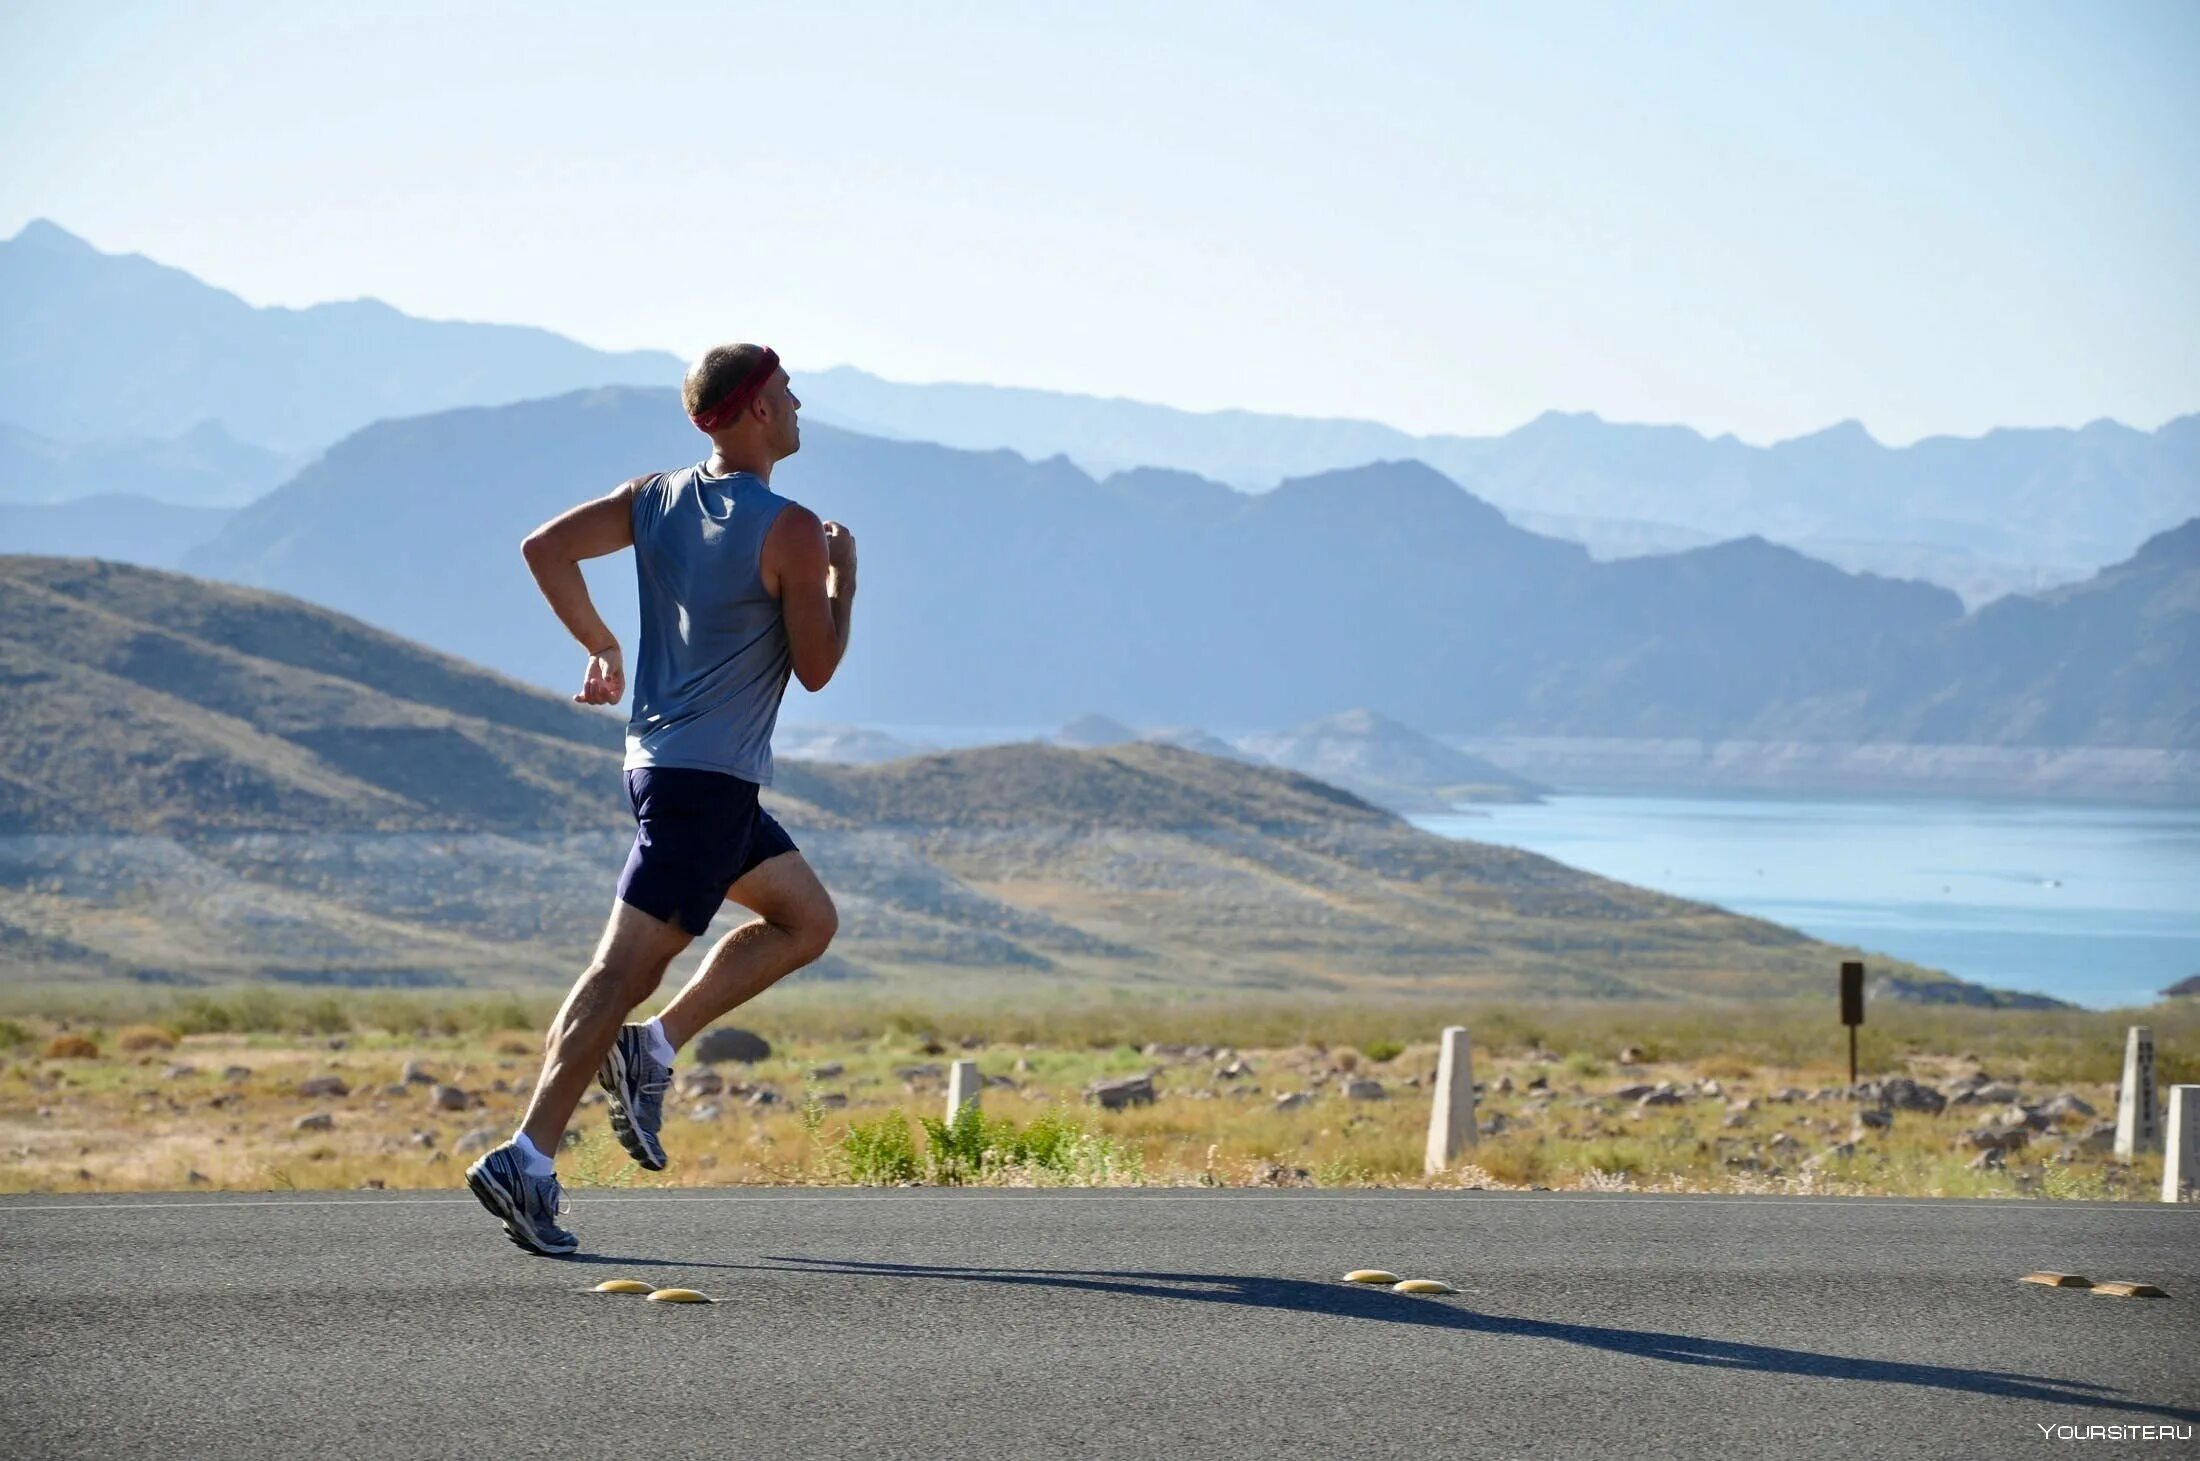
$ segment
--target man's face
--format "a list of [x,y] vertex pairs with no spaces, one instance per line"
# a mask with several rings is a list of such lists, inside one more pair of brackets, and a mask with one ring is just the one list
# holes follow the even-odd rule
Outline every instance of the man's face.
[[800,450],[799,425],[797,416],[801,403],[792,391],[788,375],[783,368],[776,372],[772,382],[767,386],[765,395],[772,403],[775,460],[789,456]]

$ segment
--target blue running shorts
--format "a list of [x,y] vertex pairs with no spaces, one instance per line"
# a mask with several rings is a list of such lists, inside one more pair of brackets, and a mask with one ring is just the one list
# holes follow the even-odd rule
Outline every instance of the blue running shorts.
[[618,899],[662,921],[676,922],[692,936],[703,936],[734,882],[767,859],[798,849],[778,822],[759,805],[757,784],[722,772],[672,767],[628,769],[626,782],[637,825],[635,839],[618,885]]

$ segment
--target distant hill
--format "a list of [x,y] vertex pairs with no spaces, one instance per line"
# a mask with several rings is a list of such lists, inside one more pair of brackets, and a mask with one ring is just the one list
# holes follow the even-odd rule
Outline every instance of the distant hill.
[[776,757],[859,765],[901,759],[931,751],[933,747],[912,742],[866,727],[813,722],[793,723],[782,721],[776,728],[773,744]]
[[[69,504],[94,496],[131,495],[178,506],[219,509],[240,506],[269,491],[305,463],[303,457],[272,451],[237,440],[210,420],[172,439],[69,442],[55,440],[0,422],[0,504]],[[11,546],[0,538],[0,552]]]
[[237,439],[280,452],[312,451],[372,421],[471,404],[505,402],[609,383],[677,384],[682,366],[664,352],[600,352],[538,328],[419,320],[371,299],[300,308],[257,308],[184,272],[136,255],[106,255],[53,223],[40,219],[0,246],[0,418],[43,436],[79,442],[176,437],[212,421]]
[[0,503],[0,553],[63,556],[95,556],[119,562],[159,568],[176,568],[193,549],[212,539],[235,512],[230,508],[181,506],[133,494],[101,494],[66,502],[26,505]]
[[0,557],[0,734],[11,750],[0,776],[0,831],[157,832],[173,828],[260,830],[508,830],[617,825],[606,798],[616,787],[617,723],[320,609],[274,596],[91,560]]
[[1053,739],[1058,744],[1081,748],[1098,748],[1133,742],[1139,738],[1137,732],[1128,726],[1103,714],[1089,713],[1073,719],[1055,732]]
[[[1379,423],[1230,411],[1202,413],[1131,401],[995,386],[890,382],[849,367],[804,372],[798,350],[792,357],[811,418],[870,435],[1068,460],[1098,477],[1147,467],[1252,489],[1379,461],[1422,461],[1529,527],[1593,546],[1602,558],[1755,534],[1849,569],[1952,585],[1970,602],[2073,580],[2128,555],[2145,537],[2200,514],[2200,415],[2146,433],[2103,420],[2079,429],[2004,430],[1887,448],[1852,421],[1764,448],[1675,426],[1617,424],[1586,414],[1549,413],[1501,437],[1416,436]],[[211,429],[274,455],[306,456],[372,421],[614,384],[674,385],[681,363],[662,351],[600,352],[540,329],[415,319],[374,300],[260,310],[181,271],[135,255],[105,255],[54,224],[38,220],[0,247],[0,421],[101,456],[145,457],[144,441],[175,442]],[[126,484],[88,472],[59,474],[83,492],[129,491],[180,504],[235,505],[253,474],[180,462],[156,472],[134,466]],[[53,473],[20,473],[0,436],[0,500],[47,500]]]
[[1061,453],[1095,475],[1144,466],[1176,469],[1256,491],[1288,479],[1385,459],[1424,461],[1529,526],[1597,546],[1601,556],[1680,547],[1688,535],[1759,535],[1857,570],[1926,577],[1978,592],[2037,585],[2042,573],[2068,579],[2126,556],[2146,537],[2200,513],[2200,414],[2183,417],[2149,433],[2104,420],[2078,429],[2001,429],[1977,438],[1934,437],[1898,449],[1878,443],[1855,421],[1764,448],[1678,426],[1614,424],[1589,413],[1551,412],[1501,437],[1416,436],[1373,422],[1300,418],[1242,411],[1192,412],[1142,402],[984,385],[899,383],[845,367],[805,375],[805,400],[823,417],[866,432],[982,450],[1005,447],[1037,460]]
[[[317,984],[536,983],[570,977],[597,931],[628,835],[611,720],[295,600],[134,568],[72,560],[0,558],[0,729],[12,751],[0,783],[0,979],[56,981],[108,976],[187,984],[248,976]],[[1778,997],[1820,987],[1841,952],[1776,926],[1594,877],[1530,854],[1433,837],[1341,790],[1296,774],[1149,743],[1088,751],[1025,743],[855,768],[789,761],[768,798],[836,892],[844,937],[814,977],[849,980],[954,977],[960,987],[1101,982],[1161,992],[1182,987],[1663,997]],[[1887,971],[1930,983],[1932,974],[1889,962]]]
[[1889,739],[1940,741],[1953,729],[1989,744],[2200,747],[2200,518],[2148,540],[2132,557],[2084,581],[2033,596],[2004,598],[1903,648],[1886,672],[1875,678],[1864,714]]
[[[848,668],[803,717],[875,724],[1055,724],[1100,705],[1129,724],[1294,725],[1361,705],[1432,734],[2019,744],[2025,736],[2070,733],[2121,745],[2177,746],[2197,693],[2192,679],[2134,677],[2132,711],[2103,718],[2081,703],[2027,712],[1986,690],[2023,682],[2028,696],[2078,682],[2039,678],[2042,644],[1989,631],[2035,599],[1967,618],[1952,592],[1845,572],[1758,538],[1600,564],[1578,546],[1526,532],[1422,463],[1385,463],[1294,481],[1255,497],[1179,473],[1140,471],[1095,481],[1069,463],[884,440],[812,425],[775,485],[856,529],[865,556],[864,598]],[[570,688],[578,653],[541,603],[515,547],[535,523],[639,470],[690,463],[702,452],[670,393],[616,389],[379,424],[344,441],[186,560],[191,572],[300,594],[549,688]],[[600,605],[631,644],[632,566],[621,556],[592,567]],[[2176,662],[2182,620],[2148,613],[2128,629]],[[1982,691],[1927,715],[1918,696],[1954,677]],[[2099,599],[2110,618],[2136,601]]]
[[1445,811],[1462,802],[1527,802],[1537,800],[1547,789],[1369,710],[1361,709],[1319,719],[1288,732],[1241,737],[1240,746],[1268,761],[1353,791],[1375,803],[1400,811]]

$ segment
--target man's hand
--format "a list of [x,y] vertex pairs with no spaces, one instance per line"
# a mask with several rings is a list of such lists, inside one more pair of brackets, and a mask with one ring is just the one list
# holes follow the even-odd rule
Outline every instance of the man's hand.
[[852,578],[856,573],[857,553],[855,540],[851,532],[841,523],[828,519],[823,525],[826,536],[828,566],[843,580]]
[[592,655],[589,661],[582,691],[571,698],[577,703],[592,705],[614,705],[623,697],[625,683],[621,648],[614,642],[606,648]]

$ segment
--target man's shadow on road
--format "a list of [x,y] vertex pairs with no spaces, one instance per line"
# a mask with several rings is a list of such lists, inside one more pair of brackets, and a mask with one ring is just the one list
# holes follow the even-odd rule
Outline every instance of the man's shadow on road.
[[2128,1411],[2185,1420],[2200,1420],[2200,1410],[2121,1399],[2113,1386],[2024,1374],[1871,1359],[1669,1333],[1484,1314],[1460,1305],[1398,1295],[1388,1289],[1264,1276],[1183,1273],[979,1268],[767,1255],[764,1265],[713,1265],[771,1267],[797,1272],[957,1281],[1080,1290],[1316,1314],[1510,1338],[1555,1340],[1680,1364],[1831,1379],[1897,1383],[2036,1402]]

